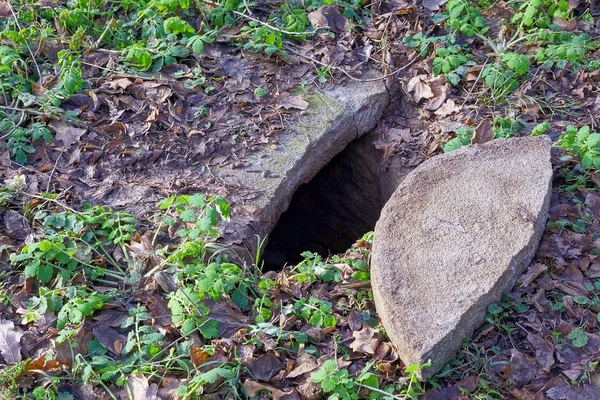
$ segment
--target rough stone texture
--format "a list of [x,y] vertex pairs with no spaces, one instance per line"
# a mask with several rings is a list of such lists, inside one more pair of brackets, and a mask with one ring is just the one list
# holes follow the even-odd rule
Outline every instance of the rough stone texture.
[[31,232],[29,224],[26,218],[17,212],[12,210],[7,210],[4,214],[4,225],[5,231],[8,236],[21,241],[25,240]]
[[[280,216],[288,207],[293,194],[300,185],[309,181],[336,155],[350,143],[373,129],[377,123],[389,101],[388,92],[382,80],[371,82],[359,82],[349,81],[344,86],[328,92],[318,93],[306,93],[301,96],[310,103],[309,108],[289,132],[281,135],[276,149],[271,148],[248,156],[245,160],[252,167],[242,169],[218,168],[210,172],[227,184],[255,190],[259,195],[246,204],[246,210],[251,205],[255,212],[247,216],[234,215],[231,223],[225,226],[224,235],[224,243],[238,248],[237,254],[246,256],[256,251],[257,243],[256,234],[262,238],[274,228]],[[248,169],[256,169],[258,173],[249,173]],[[373,77],[368,73],[365,77]]]
[[484,320],[487,305],[500,300],[502,293],[510,289],[532,259],[543,231],[547,217],[551,191],[552,167],[550,161],[550,140],[546,137],[501,139],[484,144],[462,149],[430,159],[410,173],[394,193],[384,208],[375,229],[371,275],[375,304],[387,333],[397,348],[401,359],[407,365],[432,361],[432,366],[420,372],[420,380],[429,378],[451,359],[461,344]]

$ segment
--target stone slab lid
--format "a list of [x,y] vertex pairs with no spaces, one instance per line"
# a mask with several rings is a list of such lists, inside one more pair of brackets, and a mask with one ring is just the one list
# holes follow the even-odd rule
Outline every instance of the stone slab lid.
[[420,380],[429,378],[454,356],[461,343],[484,321],[487,305],[499,301],[503,292],[510,290],[532,259],[544,229],[550,201],[552,170],[550,159],[551,141],[543,136],[494,140],[488,143],[464,148],[428,160],[408,175],[385,206],[375,228],[371,276],[375,303],[384,327],[405,365],[422,364],[431,359],[433,364],[420,372]]

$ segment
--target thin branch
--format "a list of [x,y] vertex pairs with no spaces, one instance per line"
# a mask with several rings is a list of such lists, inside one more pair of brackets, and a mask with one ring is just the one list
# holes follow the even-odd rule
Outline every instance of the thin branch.
[[76,214],[80,214],[82,213],[74,209],[55,199],[49,198],[27,193],[28,192],[21,192],[27,196],[37,199],[47,201],[54,203],[58,205],[64,209],[72,212]]
[[469,98],[474,90],[482,75],[483,71],[489,60],[489,57],[484,63],[481,70],[472,86],[470,90],[467,94],[462,103],[460,107],[462,109],[466,102]]
[[48,180],[46,188],[46,192],[48,193],[50,188],[50,184],[58,163],[62,156],[64,152],[74,141],[73,140],[66,144],[64,145],[55,161],[53,168],[48,178]]
[[[41,71],[38,64],[36,60],[33,52],[27,41],[26,40],[25,44],[30,54],[34,65],[38,74],[38,78],[42,76]],[[10,10],[16,25],[20,32],[22,29],[18,21],[17,15],[16,14],[10,2],[6,2]]]
[[386,79],[393,76],[412,65],[419,57],[422,54],[420,53],[413,57],[408,63],[392,72],[376,78],[369,78],[365,79],[357,78],[351,75],[344,69],[340,67],[327,64],[318,60],[314,58],[301,53],[297,51],[290,46],[284,46],[285,50],[291,53],[299,56],[312,62],[322,66],[330,68],[330,69],[339,71],[352,80],[358,82],[374,82]]
[[356,382],[354,382],[354,384],[360,387],[379,393],[397,400],[405,400],[408,398],[406,397],[402,397],[391,394],[380,389],[376,388],[366,385]]
[[15,130],[20,127],[25,120],[26,114],[26,112],[22,111],[21,112],[21,116],[19,121],[9,132],[4,135],[0,137],[0,140],[7,138],[14,133]]
[[0,110],[18,111],[27,113],[31,115],[40,116],[60,121],[65,122],[79,128],[86,129],[98,134],[102,135],[106,135],[106,133],[100,130],[90,126],[84,123],[68,117],[59,115],[55,115],[27,108],[23,108],[7,106],[0,105]]

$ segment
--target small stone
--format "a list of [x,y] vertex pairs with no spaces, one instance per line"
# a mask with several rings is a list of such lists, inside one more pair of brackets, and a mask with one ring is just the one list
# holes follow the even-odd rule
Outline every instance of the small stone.
[[25,240],[31,232],[31,230],[27,219],[17,212],[12,210],[7,210],[4,214],[4,225],[6,234],[10,237],[21,241]]
[[385,206],[375,229],[372,256],[371,279],[376,308],[388,335],[405,365],[423,364],[431,359],[432,365],[418,372],[418,378],[424,380],[434,375],[446,362],[450,361],[465,338],[471,336],[475,329],[483,323],[488,305],[500,300],[503,292],[510,290],[532,259],[544,229],[550,201],[552,170],[550,159],[551,142],[546,136],[531,138],[498,139],[487,143],[457,150],[428,160],[408,175]]

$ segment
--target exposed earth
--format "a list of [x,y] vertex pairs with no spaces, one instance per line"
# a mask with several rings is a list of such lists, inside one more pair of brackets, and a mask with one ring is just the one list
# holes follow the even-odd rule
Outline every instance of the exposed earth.
[[[306,15],[306,31],[295,37],[282,23],[284,5],[277,2],[190,5],[150,2],[163,22],[176,17],[189,24],[169,28],[171,36],[136,40],[123,48],[118,33],[143,18],[136,13],[142,3],[115,10],[103,3],[89,28],[78,30],[82,4],[40,1],[32,5],[0,0],[1,49],[0,204],[0,398],[113,399],[237,398],[312,399],[324,398],[529,399],[599,399],[600,385],[596,372],[600,356],[600,211],[598,131],[600,28],[597,2],[569,1],[556,8],[546,2],[393,1],[302,5],[294,15]],[[536,253],[513,289],[486,310],[485,321],[461,346],[456,356],[425,382],[418,382],[423,366],[403,364],[381,325],[374,304],[369,272],[373,228],[383,207],[404,177],[421,163],[455,147],[534,133],[541,128],[554,142],[570,131],[572,143],[555,143],[549,217]],[[48,126],[49,141],[33,135],[22,158],[14,150],[16,133]],[[257,39],[246,28],[281,34],[283,39],[273,52]],[[200,50],[170,56],[168,50],[197,35],[205,38]],[[65,72],[79,61],[81,85],[64,96]],[[216,12],[222,11],[232,20],[217,27]],[[151,65],[145,66],[144,49],[151,49]]]

